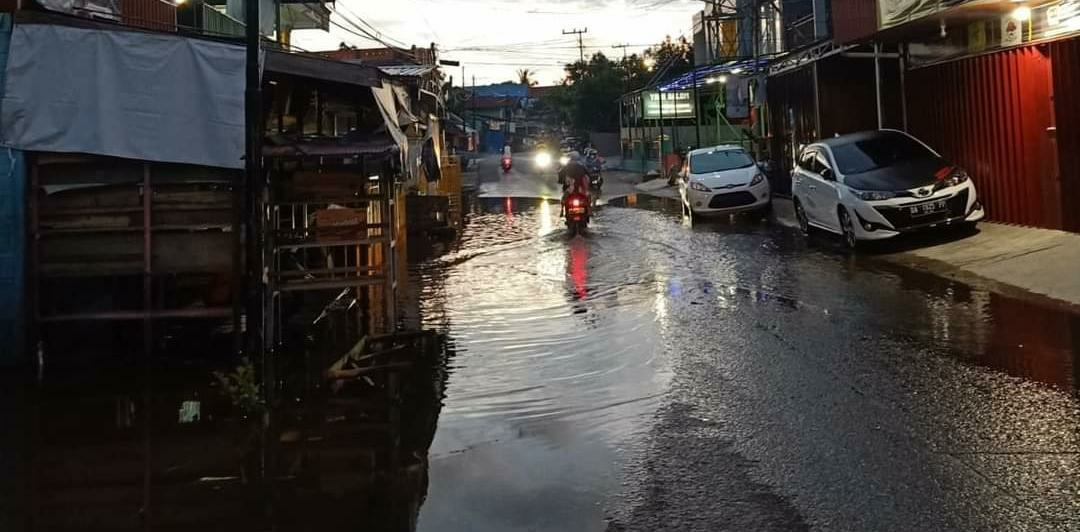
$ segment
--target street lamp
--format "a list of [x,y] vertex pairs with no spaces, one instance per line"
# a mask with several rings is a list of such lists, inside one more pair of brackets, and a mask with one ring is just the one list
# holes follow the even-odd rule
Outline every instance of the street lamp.
[[1013,10],[1011,16],[1015,19],[1022,22],[1030,20],[1032,13],[1030,7],[1026,6],[1019,6]]

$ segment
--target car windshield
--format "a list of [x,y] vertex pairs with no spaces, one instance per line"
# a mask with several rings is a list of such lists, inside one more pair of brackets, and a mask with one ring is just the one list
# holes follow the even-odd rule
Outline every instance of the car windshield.
[[691,155],[690,164],[690,170],[692,174],[702,174],[729,170],[748,167],[754,165],[753,161],[747,153],[740,149],[730,149],[694,154]]
[[832,151],[841,173],[846,175],[857,174],[913,162],[937,158],[933,153],[920,143],[909,136],[898,133],[888,133],[857,141],[846,144],[832,146]]

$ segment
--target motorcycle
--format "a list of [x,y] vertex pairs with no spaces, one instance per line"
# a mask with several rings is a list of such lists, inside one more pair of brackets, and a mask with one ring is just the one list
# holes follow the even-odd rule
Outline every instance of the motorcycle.
[[590,187],[598,193],[601,189],[604,181],[602,175],[603,162],[600,158],[595,160],[586,162],[585,167],[590,180]]
[[501,160],[501,167],[504,173],[510,173],[512,166],[512,157],[508,156],[503,156]]
[[587,227],[591,217],[592,203],[589,192],[588,184],[581,182],[575,184],[569,193],[563,195],[563,211],[567,228],[571,236],[582,234]]
[[599,156],[595,149],[588,149],[586,152],[584,166],[590,178],[590,185],[592,189],[598,192],[601,190],[603,183],[602,171],[605,164],[605,160]]

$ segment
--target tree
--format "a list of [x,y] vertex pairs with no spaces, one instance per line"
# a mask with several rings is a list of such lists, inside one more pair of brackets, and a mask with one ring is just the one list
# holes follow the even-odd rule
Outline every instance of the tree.
[[669,78],[689,72],[693,67],[693,47],[685,37],[680,37],[675,41],[668,35],[661,44],[649,48],[644,52],[644,56],[653,60],[655,69],[662,74],[662,78]]
[[[692,47],[685,38],[673,39],[667,37],[661,44],[647,49],[642,56],[635,54],[616,61],[609,59],[601,53],[597,53],[587,60],[567,64],[562,85],[544,98],[543,105],[556,111],[561,119],[579,131],[613,132],[617,130],[619,122],[619,99],[623,94],[643,88],[652,81],[659,82],[689,72],[693,65]],[[652,59],[652,69],[646,67],[646,59]]]
[[565,66],[566,75],[561,86],[550,93],[545,99],[544,104],[557,111],[560,117],[575,129],[581,131],[597,131],[610,132],[618,129],[618,98],[629,86],[629,78],[624,68],[630,62],[614,62],[601,53],[597,53],[586,61],[579,61]]
[[534,72],[526,68],[517,70],[518,80],[519,83],[530,87],[535,86],[539,83],[533,79]]

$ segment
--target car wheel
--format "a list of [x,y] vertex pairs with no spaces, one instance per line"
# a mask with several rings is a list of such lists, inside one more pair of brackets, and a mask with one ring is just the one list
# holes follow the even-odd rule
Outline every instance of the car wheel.
[[847,248],[853,250],[857,248],[858,243],[851,218],[846,209],[841,208],[839,212],[840,223],[844,242]]
[[795,214],[799,228],[803,235],[808,235],[810,231],[809,221],[806,212],[798,199],[794,199],[794,204]]

